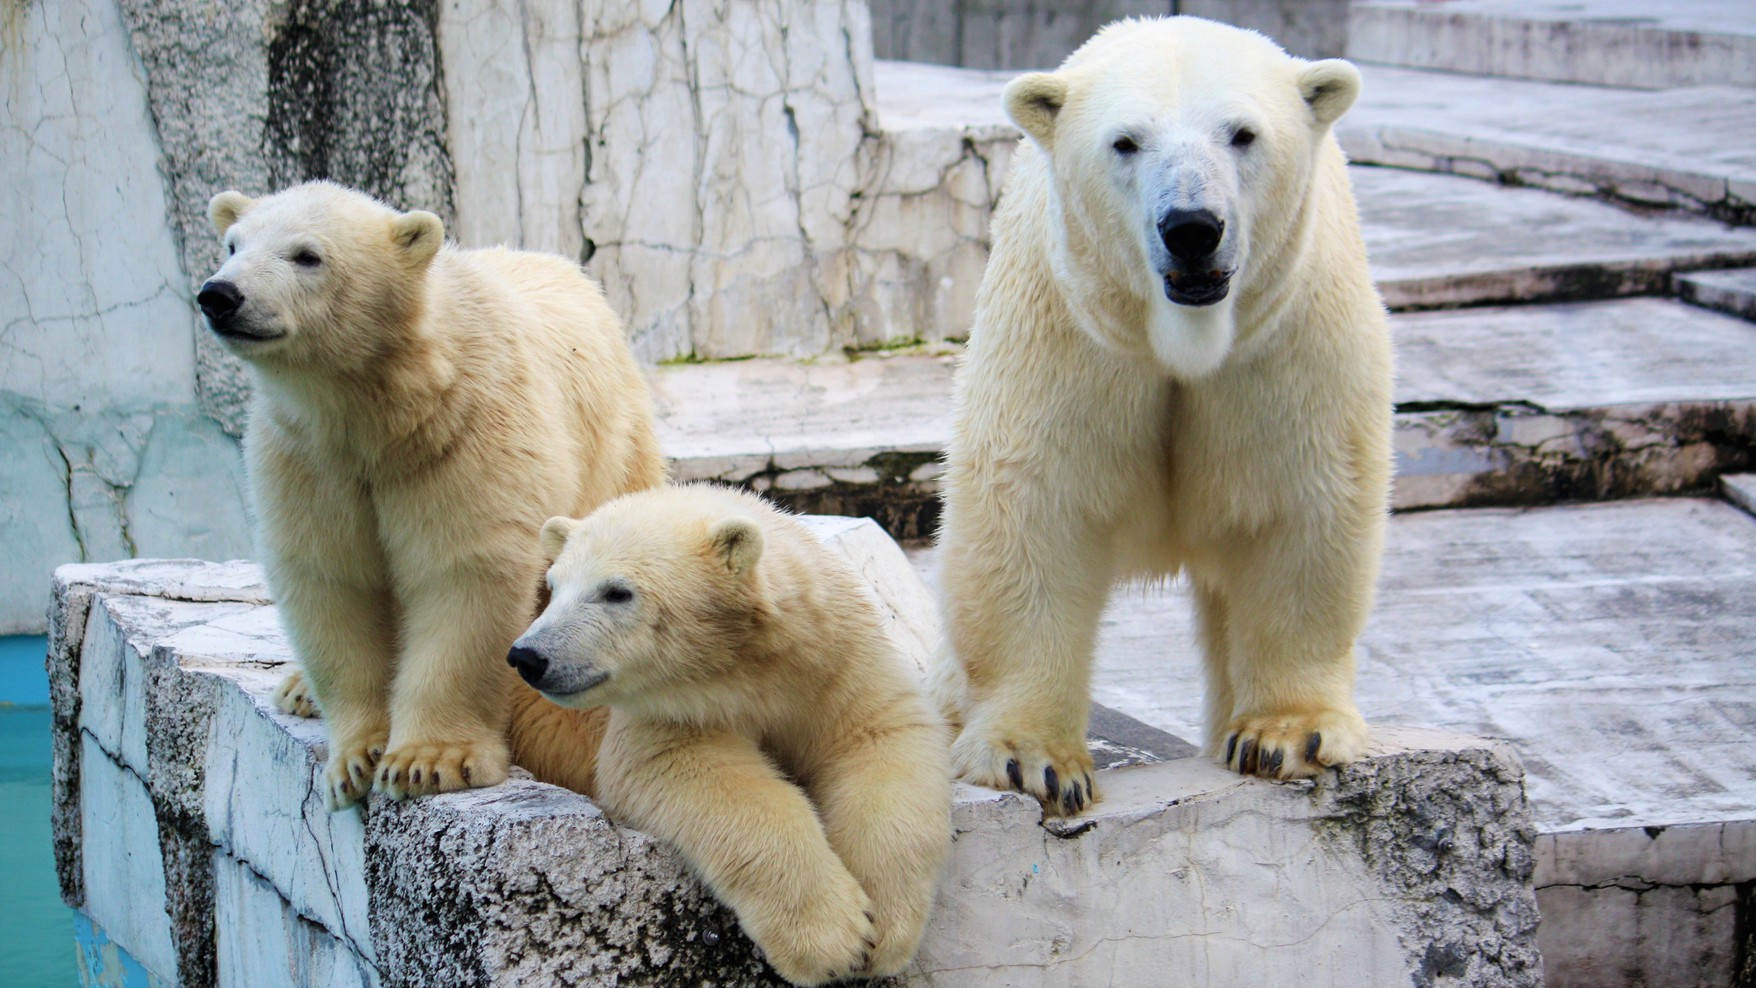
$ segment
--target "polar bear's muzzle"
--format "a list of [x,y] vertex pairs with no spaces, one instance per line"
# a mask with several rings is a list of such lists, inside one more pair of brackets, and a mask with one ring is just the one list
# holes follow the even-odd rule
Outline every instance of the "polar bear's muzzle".
[[285,334],[280,332],[265,332],[250,323],[243,313],[245,296],[233,282],[214,277],[204,283],[197,297],[198,304],[213,332],[228,339],[248,341],[266,341]]
[[554,700],[561,701],[593,689],[610,678],[609,672],[589,665],[553,664],[543,652],[528,645],[515,643],[509,651],[507,661],[530,686]]
[[1157,225],[1159,236],[1172,261],[1163,276],[1166,298],[1177,305],[1202,306],[1217,303],[1226,297],[1232,272],[1221,266],[1216,255],[1225,236],[1225,222],[1208,209],[1185,210],[1171,208],[1162,215]]

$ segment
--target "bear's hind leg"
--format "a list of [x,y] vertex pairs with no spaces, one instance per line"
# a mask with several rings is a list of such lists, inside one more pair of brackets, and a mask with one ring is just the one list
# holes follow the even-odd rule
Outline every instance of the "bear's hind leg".
[[865,971],[874,942],[871,900],[831,847],[813,805],[749,739],[731,733],[641,721],[612,713],[597,769],[601,803],[614,819],[658,836],[676,846],[722,902],[729,906],[776,971],[794,985],[815,985]]
[[930,912],[941,867],[950,848],[950,792],[945,730],[917,698],[900,708],[895,725],[860,731],[858,737],[839,747],[812,773],[811,792],[821,812],[829,842],[872,900],[876,934],[869,974],[883,976],[899,973],[916,954]]

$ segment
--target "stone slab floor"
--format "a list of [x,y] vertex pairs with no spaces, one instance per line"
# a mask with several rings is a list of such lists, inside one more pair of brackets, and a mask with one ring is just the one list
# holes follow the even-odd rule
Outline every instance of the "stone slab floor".
[[[1534,816],[1542,832],[1667,825],[1708,820],[1746,820],[1756,830],[1756,526],[1756,519],[1721,500],[1676,498],[1525,509],[1480,509],[1403,514],[1393,518],[1375,612],[1359,648],[1358,694],[1363,713],[1374,723],[1437,726],[1512,741],[1526,765]],[[1097,701],[1180,737],[1200,738],[1202,687],[1190,595],[1183,581],[1118,589],[1102,620],[1095,690]],[[932,548],[916,547],[910,556],[929,583],[937,585]]]

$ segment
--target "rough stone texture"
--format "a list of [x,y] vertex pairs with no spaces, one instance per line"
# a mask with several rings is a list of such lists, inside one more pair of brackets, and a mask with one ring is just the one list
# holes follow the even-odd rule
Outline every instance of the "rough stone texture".
[[1590,84],[1660,88],[1707,84],[1756,85],[1756,15],[1743,0],[1697,0],[1660,6],[1640,0],[1447,0],[1443,5],[1413,0],[1358,0],[1349,9],[1348,56],[1361,60],[1490,75],[1524,77]]
[[1756,267],[1730,270],[1696,272],[1675,277],[1675,285],[1678,296],[1688,302],[1756,322]]
[[1599,197],[1638,207],[1673,207],[1747,225],[1756,222],[1756,147],[1725,135],[1756,131],[1756,90],[1726,85],[1658,91],[1605,88],[1361,65],[1366,87],[1360,101],[1337,125],[1337,135],[1351,161],[1457,174],[1508,184],[1538,187],[1566,194]]
[[[777,984],[735,924],[667,847],[610,823],[583,797],[519,777],[498,787],[393,805],[374,799],[363,813],[327,814],[314,787],[323,759],[322,726],[275,713],[270,695],[289,654],[251,566],[137,563],[59,571],[54,680],[84,684],[57,696],[58,719],[74,700],[72,727],[84,767],[57,806],[57,834],[73,855],[63,892],[164,984],[262,985],[573,984]],[[956,799],[954,852],[921,958],[898,985],[1154,983],[1168,971],[1223,983],[1279,983],[1295,972],[1316,984],[1538,985],[1530,830],[1518,764],[1505,746],[1433,731],[1381,732],[1371,758],[1316,786],[1244,780],[1188,753],[1187,746],[1103,772],[1106,800],[1088,818],[1044,824],[1025,798],[963,788]],[[870,579],[899,647],[922,662],[934,635],[929,597],[900,550],[868,521],[812,518],[809,523]],[[211,848],[208,868],[190,868],[162,852],[167,820],[187,843]],[[1137,723],[1117,737],[1123,745],[1182,744]],[[209,934],[201,954],[188,942],[201,917]],[[1114,727],[1127,719],[1102,710],[1095,721]]]

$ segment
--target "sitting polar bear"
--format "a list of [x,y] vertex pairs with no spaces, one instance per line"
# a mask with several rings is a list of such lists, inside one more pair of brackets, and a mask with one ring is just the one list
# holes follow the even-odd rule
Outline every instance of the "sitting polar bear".
[[605,704],[612,710],[598,759],[596,798],[612,817],[674,843],[787,981],[808,986],[847,975],[893,975],[910,961],[921,939],[951,834],[947,734],[911,668],[889,640],[862,580],[803,527],[751,495],[712,486],[655,489],[609,502],[583,521],[553,518],[542,529],[543,552],[555,561],[548,572],[551,602],[507,655],[526,681],[558,704],[579,708]]
[[1193,582],[1205,655],[1207,747],[1241,772],[1288,779],[1360,757],[1369,733],[1353,702],[1354,646],[1371,604],[1387,513],[1392,398],[1389,326],[1369,273],[1344,160],[1330,128],[1360,92],[1360,74],[1346,61],[1300,61],[1253,32],[1189,17],[1122,21],[1103,30],[1052,73],[1024,74],[1005,88],[1006,111],[1027,136],[1012,161],[965,361],[956,381],[942,544],[944,608],[951,656],[941,686],[962,730],[953,745],[954,772],[975,783],[1030,792],[1052,813],[1075,813],[1095,798],[1085,740],[1094,636],[1109,590],[1118,579],[1187,573]]
[[256,201],[234,191],[213,197],[209,213],[229,256],[197,298],[213,332],[257,372],[244,449],[266,575],[303,673],[290,676],[276,699],[287,713],[324,716],[330,739],[325,795],[332,809],[353,805],[372,787],[394,798],[499,783],[513,755],[541,778],[582,789],[591,783],[571,753],[602,729],[588,717],[559,718],[505,668],[504,653],[535,612],[542,565],[535,543],[542,520],[559,513],[584,513],[613,496],[661,483],[664,469],[650,423],[650,401],[618,320],[578,265],[558,257],[500,249],[473,251],[444,246],[441,221],[430,212],[399,213],[358,192],[317,181]]

